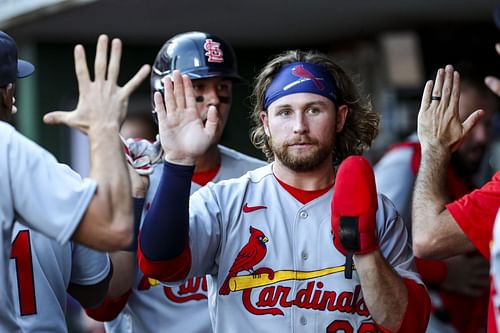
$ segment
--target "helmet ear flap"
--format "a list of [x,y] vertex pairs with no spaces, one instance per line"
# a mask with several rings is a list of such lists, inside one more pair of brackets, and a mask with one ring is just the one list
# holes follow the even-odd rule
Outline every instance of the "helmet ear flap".
[[230,44],[221,38],[211,34],[200,32],[189,32],[179,34],[166,41],[158,53],[152,67],[150,79],[151,96],[152,110],[154,110],[154,101],[153,96],[156,91],[163,92],[163,78],[171,73],[175,70],[179,70],[182,74],[186,74],[193,80],[214,77],[222,77],[230,79],[237,82],[242,80],[238,73],[235,54]]

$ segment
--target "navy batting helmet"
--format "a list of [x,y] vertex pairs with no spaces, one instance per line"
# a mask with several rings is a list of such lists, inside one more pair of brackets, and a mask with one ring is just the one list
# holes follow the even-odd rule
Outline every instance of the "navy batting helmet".
[[225,41],[219,37],[208,33],[198,32],[189,32],[179,34],[166,41],[158,53],[152,67],[150,82],[151,86],[151,96],[157,91],[163,92],[163,84],[162,79],[166,76],[170,74],[175,70],[179,70],[183,74],[187,74],[191,80],[215,77],[222,77],[237,81],[241,81],[241,77],[238,75],[235,55],[231,46]]

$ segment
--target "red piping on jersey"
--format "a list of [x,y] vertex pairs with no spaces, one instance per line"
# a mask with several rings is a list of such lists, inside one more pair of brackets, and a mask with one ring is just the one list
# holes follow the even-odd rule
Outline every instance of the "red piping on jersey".
[[[428,324],[430,314],[431,304],[429,296],[425,287],[411,279],[403,278],[408,294],[408,302],[403,319],[403,321],[397,332],[402,333],[411,332],[416,333],[425,332]],[[388,333],[392,331],[378,324],[377,325],[381,332]]]
[[174,259],[159,261],[148,260],[143,254],[139,242],[138,251],[138,261],[139,267],[145,276],[159,280],[159,281],[172,282],[183,280],[187,275],[191,266],[191,251],[187,242],[182,253]]
[[210,170],[201,172],[195,172],[192,177],[192,182],[193,182],[201,186],[205,186],[206,184],[214,179],[219,171],[222,164],[218,164],[216,167]]
[[292,186],[282,181],[275,176],[280,185],[296,199],[303,204],[306,204],[311,201],[321,196],[330,190],[333,186],[333,184],[324,189],[307,191],[309,190],[303,190]]
[[115,319],[123,309],[128,301],[129,297],[132,291],[131,289],[124,294],[115,298],[105,298],[104,302],[99,306],[95,308],[84,308],[87,315],[95,320],[103,322],[106,321],[110,321]]

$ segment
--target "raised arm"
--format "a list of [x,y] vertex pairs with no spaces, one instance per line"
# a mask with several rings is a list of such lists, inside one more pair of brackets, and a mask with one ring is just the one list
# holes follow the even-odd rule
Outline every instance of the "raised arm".
[[412,215],[413,248],[416,256],[427,258],[439,259],[470,251],[474,249],[473,245],[445,207],[446,197],[446,174],[451,155],[460,145],[467,134],[482,116],[482,110],[478,110],[473,113],[463,122],[459,119],[458,105],[460,94],[460,80],[458,72],[454,71],[453,66],[449,65],[444,69],[439,69],[435,81],[428,81],[424,89],[421,106],[418,117],[418,134],[422,149],[422,159],[415,185],[413,198]]
[[162,280],[175,280],[184,278],[190,267],[190,253],[188,244],[189,232],[189,198],[192,175],[196,159],[204,153],[214,143],[221,128],[218,124],[218,113],[214,106],[209,107],[206,124],[197,110],[192,83],[186,75],[181,76],[178,71],[174,71],[172,78],[168,75],[164,80],[165,93],[164,100],[158,91],[154,96],[156,111],[158,115],[160,139],[165,155],[165,164],[161,180],[150,209],[146,216],[141,230],[138,253],[139,259],[139,266],[146,276],[153,277]]
[[122,48],[121,40],[117,39],[112,40],[111,52],[109,64],[107,60],[108,36],[102,35],[98,38],[95,62],[95,76],[92,82],[90,78],[84,50],[81,45],[77,45],[74,52],[76,72],[79,90],[79,101],[76,109],[71,112],[53,112],[45,115],[44,121],[49,124],[64,124],[79,129],[88,135],[90,144],[91,163],[90,176],[97,184],[97,190],[80,223],[73,235],[73,240],[94,248],[102,250],[118,250],[130,243],[132,238],[132,215],[130,183],[118,133],[120,125],[126,114],[129,96],[139,85],[149,72],[149,67],[145,65],[122,88],[117,85]]

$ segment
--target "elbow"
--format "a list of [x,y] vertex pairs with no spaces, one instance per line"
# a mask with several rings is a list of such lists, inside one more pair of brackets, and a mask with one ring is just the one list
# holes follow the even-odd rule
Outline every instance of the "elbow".
[[417,257],[425,259],[433,259],[436,255],[436,249],[435,251],[436,243],[436,238],[429,234],[418,235],[414,233],[412,243],[414,255]]
[[132,225],[132,220],[131,216],[118,216],[114,218],[112,224],[108,231],[108,236],[105,240],[106,244],[105,245],[107,251],[117,251],[122,250],[130,246],[133,241],[134,235]]

